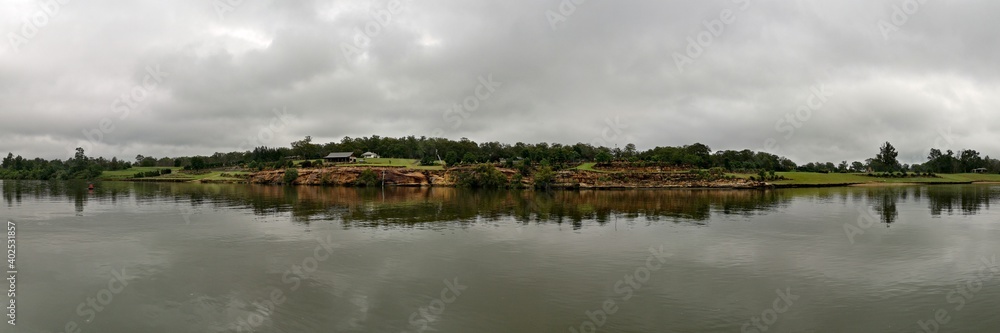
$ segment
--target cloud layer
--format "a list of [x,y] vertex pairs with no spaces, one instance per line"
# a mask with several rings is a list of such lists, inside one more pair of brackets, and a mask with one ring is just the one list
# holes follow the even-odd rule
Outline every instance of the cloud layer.
[[[437,135],[478,141],[636,144],[640,149],[702,142],[716,150],[750,148],[785,155],[798,162],[858,160],[873,156],[882,141],[892,141],[904,162],[921,162],[930,146],[948,149],[975,148],[985,155],[1000,156],[1000,135],[989,126],[1000,122],[998,84],[1000,46],[992,13],[1000,12],[1000,2],[970,0],[957,3],[905,1],[600,1],[594,0],[478,2],[460,1],[173,1],[166,3],[55,0],[47,1],[6,1],[0,13],[0,32],[6,33],[0,54],[0,152],[64,159],[75,146],[88,147],[88,154],[129,158],[136,155],[171,156],[234,151],[249,143],[284,146],[309,134],[318,142],[338,141],[345,136]],[[490,77],[496,83],[488,97],[479,86]],[[158,67],[162,80],[148,78]]]

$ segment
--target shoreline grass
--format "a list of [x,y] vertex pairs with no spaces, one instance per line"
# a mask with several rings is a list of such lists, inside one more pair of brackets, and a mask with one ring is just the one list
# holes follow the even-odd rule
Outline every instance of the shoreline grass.
[[[796,172],[775,172],[779,176],[783,176],[786,180],[769,181],[769,183],[777,185],[807,186],[814,185],[818,186],[836,184],[893,184],[906,183],[925,184],[948,183],[996,182],[1000,182],[1000,174],[976,174],[972,173],[950,174],[937,174],[938,177],[921,177],[889,178],[871,177],[861,173],[828,173]],[[742,178],[749,178],[755,174],[732,174]]]

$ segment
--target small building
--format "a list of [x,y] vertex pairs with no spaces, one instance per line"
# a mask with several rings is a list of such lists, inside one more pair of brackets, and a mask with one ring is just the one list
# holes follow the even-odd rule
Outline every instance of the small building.
[[379,158],[379,155],[375,153],[371,152],[366,152],[362,154],[362,158],[367,158],[365,159],[372,158]]
[[355,160],[353,156],[353,152],[332,152],[323,158],[325,161],[333,163],[346,162],[351,162]]
[[987,171],[987,169],[985,168],[977,168],[972,170],[973,173],[986,173]]

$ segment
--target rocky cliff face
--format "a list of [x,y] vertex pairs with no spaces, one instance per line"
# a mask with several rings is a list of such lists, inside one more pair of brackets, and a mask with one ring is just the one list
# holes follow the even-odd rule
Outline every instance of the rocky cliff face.
[[[750,188],[766,186],[761,182],[752,181],[745,179],[727,179],[707,180],[695,174],[683,173],[623,172],[605,173],[574,170],[557,171],[554,187],[578,188],[677,188],[681,187],[716,188]],[[387,185],[406,186],[455,186],[454,173],[465,169],[459,168],[444,170],[419,170],[403,168],[379,167],[329,167],[298,169],[298,177],[294,184],[309,185],[353,186],[364,170],[373,170],[380,180],[384,178]],[[285,170],[269,170],[252,173],[249,178],[250,183],[269,184],[279,184],[283,182]],[[500,172],[510,179],[516,174],[515,170],[500,168]],[[535,181],[530,177],[525,177],[521,183],[529,187]]]
[[682,188],[686,187],[709,188],[746,188],[763,187],[765,183],[740,178],[728,180],[724,179],[707,180],[696,174],[684,173],[664,173],[630,172],[605,173],[571,170],[558,172],[555,185],[563,187],[598,188]]
[[[326,168],[307,168],[297,169],[298,177],[293,184],[306,185],[323,185],[350,186],[354,185],[364,170],[372,170],[377,175],[379,180],[385,179],[386,184],[401,186],[425,186],[434,185],[449,186],[453,184],[443,171],[431,170],[417,170],[401,168],[357,167],[328,167]],[[270,184],[278,184],[283,182],[285,170],[268,170],[254,173],[249,178],[251,183]]]

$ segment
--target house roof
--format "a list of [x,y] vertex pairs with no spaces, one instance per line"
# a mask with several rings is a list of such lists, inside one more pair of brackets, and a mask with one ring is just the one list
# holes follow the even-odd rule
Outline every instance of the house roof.
[[366,152],[361,155],[376,155],[375,153],[368,151],[370,152]]
[[353,156],[353,152],[333,152],[324,157],[325,158],[345,158]]

